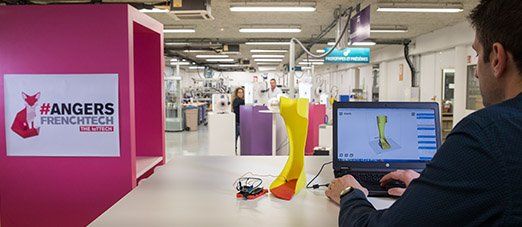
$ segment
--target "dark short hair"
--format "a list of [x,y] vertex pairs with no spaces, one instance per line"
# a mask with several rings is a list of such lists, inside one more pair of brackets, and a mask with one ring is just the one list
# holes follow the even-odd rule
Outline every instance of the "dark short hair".
[[276,82],[276,80],[272,78],[270,81],[272,81]]
[[515,62],[519,71],[522,72],[522,0],[481,0],[479,4],[474,8],[469,16],[471,23],[477,32],[477,38],[484,48],[484,61],[489,62],[490,61],[489,57],[491,53],[493,44],[497,42],[502,44],[506,51],[512,54]]

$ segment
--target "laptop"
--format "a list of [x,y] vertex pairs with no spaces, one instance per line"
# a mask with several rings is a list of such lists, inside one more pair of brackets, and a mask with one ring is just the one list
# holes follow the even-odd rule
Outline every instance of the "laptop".
[[431,160],[441,144],[440,119],[438,103],[414,102],[335,102],[333,108],[333,166],[335,178],[349,174],[353,175],[361,184],[369,190],[369,196],[388,196],[387,189],[394,187],[406,187],[401,182],[393,182],[385,187],[381,187],[379,181],[386,174],[398,169],[410,169],[420,172],[424,169],[427,163]]

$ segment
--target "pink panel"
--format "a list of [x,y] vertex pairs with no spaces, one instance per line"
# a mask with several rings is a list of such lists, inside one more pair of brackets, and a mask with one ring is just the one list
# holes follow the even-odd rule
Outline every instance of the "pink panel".
[[[136,153],[134,117],[133,111],[134,107],[133,53],[132,46],[132,22],[129,15],[138,12],[125,5],[63,5],[41,6],[6,6],[0,7],[0,62],[0,204],[1,226],[84,226],[93,220],[136,186],[134,157]],[[120,136],[120,158],[84,158],[6,157],[3,81],[3,74],[23,74],[50,74],[115,73],[119,74]],[[161,24],[143,15],[133,15],[139,20],[145,19],[146,25],[153,24],[156,31],[161,29]]]
[[305,155],[313,155],[313,148],[317,146],[318,146],[319,140],[319,125],[324,124],[324,119],[326,112],[326,108],[324,104],[310,104],[309,109],[309,119],[307,139],[306,144],[305,151]]
[[133,23],[134,53],[134,69],[136,128],[136,156],[164,156],[164,128],[165,117],[163,95],[164,91],[163,78],[156,75],[162,75],[162,70],[163,60],[161,55],[162,51],[161,43],[162,39],[161,33],[157,33],[135,22]]

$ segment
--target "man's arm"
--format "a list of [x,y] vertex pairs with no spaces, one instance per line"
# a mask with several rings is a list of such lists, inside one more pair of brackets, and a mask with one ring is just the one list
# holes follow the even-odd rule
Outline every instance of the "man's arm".
[[450,225],[487,223],[502,213],[502,208],[506,203],[505,198],[504,167],[499,160],[498,154],[490,152],[497,148],[490,147],[492,138],[488,137],[487,129],[483,129],[471,120],[465,118],[454,130],[418,179],[414,180],[403,195],[387,210],[376,210],[367,200],[363,193],[357,190],[342,198],[339,219],[339,226],[377,226],[432,225],[445,226]]

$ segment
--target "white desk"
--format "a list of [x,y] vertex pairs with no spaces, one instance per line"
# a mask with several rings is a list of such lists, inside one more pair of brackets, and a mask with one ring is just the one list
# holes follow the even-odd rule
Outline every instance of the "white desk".
[[[247,172],[278,175],[286,160],[287,156],[268,156],[264,157],[256,156],[187,156],[175,158],[166,165],[156,168],[156,172],[148,179],[141,181],[140,185],[93,222],[90,226],[220,226],[326,226],[338,226],[338,217],[339,207],[327,199],[324,195],[324,189],[304,189],[290,201],[281,200],[269,195],[250,201],[236,199],[233,184],[236,179]],[[318,171],[322,163],[330,161],[330,157],[305,157],[307,179],[311,179]],[[394,200],[386,198],[370,198],[370,202],[378,209],[388,208]],[[322,183],[329,182],[333,177],[332,166],[326,166],[317,182]],[[263,183],[263,187],[268,187],[272,180],[269,176]]]

